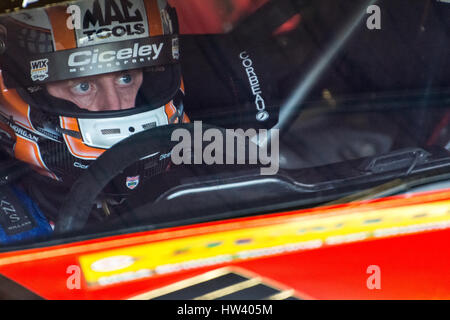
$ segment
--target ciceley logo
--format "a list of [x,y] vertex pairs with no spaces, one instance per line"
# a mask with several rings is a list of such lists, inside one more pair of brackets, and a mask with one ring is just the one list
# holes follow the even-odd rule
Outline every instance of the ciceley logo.
[[100,44],[116,38],[120,38],[120,40],[128,40],[141,37],[145,37],[149,35],[147,22],[145,18],[145,7],[142,0],[132,2],[129,0],[96,0],[92,1],[86,1],[79,4],[79,13],[81,17],[81,24],[80,28],[75,28],[79,46],[84,46]]
[[136,42],[128,47],[122,48],[119,50],[96,48],[93,49],[85,48],[87,50],[72,52],[68,58],[69,73],[75,72],[94,71],[100,71],[108,68],[119,67],[123,65],[132,65],[141,64],[159,59],[165,43],[161,42],[146,44],[142,44],[136,40]]

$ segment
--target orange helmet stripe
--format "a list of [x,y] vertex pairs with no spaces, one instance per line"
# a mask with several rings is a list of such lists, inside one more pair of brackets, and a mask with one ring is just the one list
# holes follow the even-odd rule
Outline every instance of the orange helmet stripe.
[[185,90],[184,81],[182,77],[181,79],[180,86],[180,90],[181,90],[183,94],[185,94]]
[[170,102],[165,105],[165,111],[169,124],[170,122],[170,120],[176,112],[176,108],[174,106],[172,102]]
[[[87,160],[93,160],[97,159],[101,155],[106,151],[103,149],[99,149],[90,147],[85,145],[82,140],[65,134],[63,134],[65,140],[71,154],[76,157]],[[80,132],[78,122],[76,118],[60,117],[61,123],[61,128],[77,132]]]
[[12,116],[15,122],[28,129],[33,130],[34,129],[29,118],[29,113],[30,109],[28,104],[22,99],[15,89],[10,89],[6,88],[3,79],[2,72],[0,69],[0,88],[1,92],[0,97],[0,101],[2,105],[2,111],[7,117]]
[[[178,116],[173,123],[170,122],[170,119],[174,116],[177,111],[177,108],[174,106],[173,101],[172,101],[165,105],[165,112],[168,119],[169,124],[176,124],[180,122],[179,121]],[[190,123],[190,120],[188,116],[184,113],[182,121],[182,123]]]
[[40,153],[39,148],[36,142],[29,140],[21,136],[16,136],[16,143],[14,149],[15,158],[22,161],[30,164],[37,168],[40,173],[49,176],[49,177],[57,180],[57,177],[51,172],[49,170],[43,161]]
[[145,1],[148,23],[150,34],[150,36],[158,36],[163,35],[163,30],[162,21],[158,4],[158,1]]
[[47,8],[47,13],[51,24],[54,38],[55,48],[58,52],[60,50],[73,49],[77,47],[76,37],[75,34],[75,30],[69,30],[67,26],[67,21],[70,16],[70,14],[66,12],[66,6],[55,6]]

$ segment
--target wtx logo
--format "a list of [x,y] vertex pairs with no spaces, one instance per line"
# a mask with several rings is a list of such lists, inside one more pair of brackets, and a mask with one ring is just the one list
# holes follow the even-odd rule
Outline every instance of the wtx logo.
[[84,2],[77,5],[72,5],[67,8],[67,13],[71,15],[67,20],[67,27],[71,30],[75,29],[77,34],[79,45],[89,45],[101,43],[111,38],[121,38],[121,40],[126,40],[148,35],[148,27],[144,20],[144,15],[145,9],[142,1],[137,1],[131,2],[128,0],[96,0],[92,2]]
[[31,77],[32,81],[43,81],[48,78],[48,64],[49,60],[47,59],[41,59],[39,60],[35,60],[30,62],[31,70]]

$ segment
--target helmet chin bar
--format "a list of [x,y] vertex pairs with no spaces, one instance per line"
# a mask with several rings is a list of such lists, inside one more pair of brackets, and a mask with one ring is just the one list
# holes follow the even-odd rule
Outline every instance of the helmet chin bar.
[[156,127],[169,124],[169,120],[165,111],[165,106],[160,107],[160,108],[145,112],[123,117],[115,118],[114,117],[97,119],[78,119],[79,126],[83,141],[87,145],[95,148],[108,149],[117,143],[130,136],[137,133]]

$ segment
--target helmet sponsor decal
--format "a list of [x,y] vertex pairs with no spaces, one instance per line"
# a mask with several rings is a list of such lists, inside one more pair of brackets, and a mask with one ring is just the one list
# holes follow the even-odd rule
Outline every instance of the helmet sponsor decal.
[[49,60],[45,58],[43,59],[35,60],[30,62],[31,70],[31,77],[32,81],[43,81],[47,79],[49,77],[48,72],[48,64]]
[[74,167],[79,168],[85,170],[86,170],[90,167],[87,165],[85,165],[79,162],[74,162]]
[[11,127],[14,131],[17,134],[30,140],[35,142],[39,142],[39,137],[31,133],[27,130],[23,128],[13,124],[12,123]]
[[139,43],[134,43],[132,48],[130,47],[124,48],[117,51],[107,50],[100,51],[100,49],[86,50],[72,53],[68,59],[68,64],[71,73],[73,72],[82,71],[87,67],[91,69],[94,67],[101,70],[106,63],[106,66],[114,64],[116,65],[121,64],[132,64],[137,62],[138,58],[142,63],[144,59],[149,61],[158,59],[164,44],[162,42],[158,44],[152,44],[140,46]]
[[94,1],[84,1],[79,3],[81,14],[81,28],[76,30],[77,41],[79,47],[88,46],[109,42],[127,40],[145,37],[149,37],[149,29],[146,17],[145,6],[142,0],[133,1],[127,0],[96,0]]

